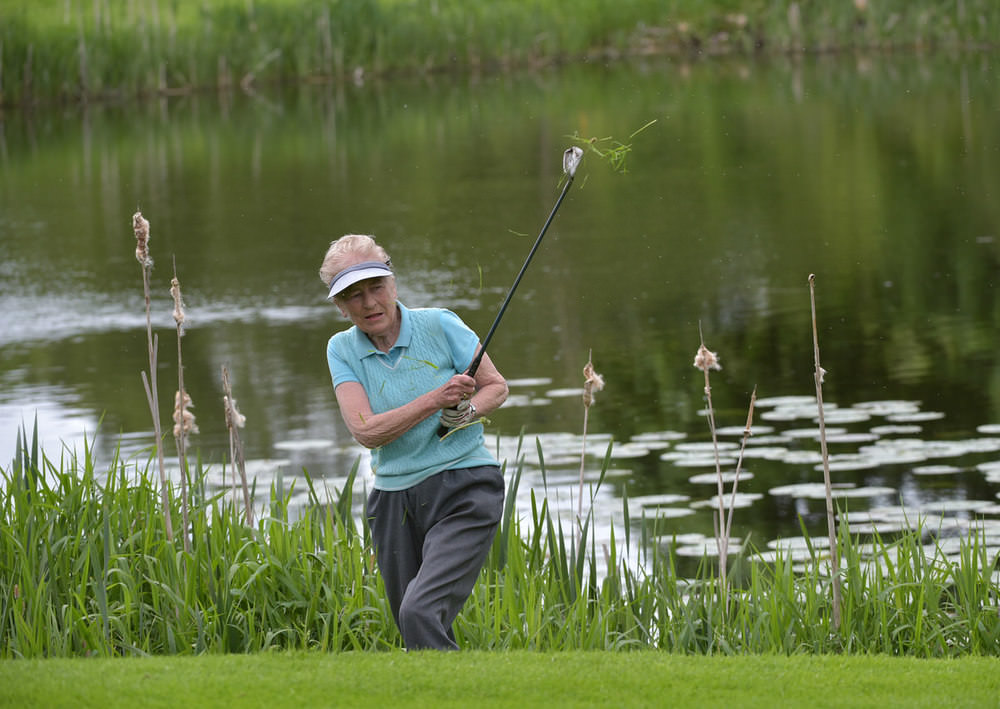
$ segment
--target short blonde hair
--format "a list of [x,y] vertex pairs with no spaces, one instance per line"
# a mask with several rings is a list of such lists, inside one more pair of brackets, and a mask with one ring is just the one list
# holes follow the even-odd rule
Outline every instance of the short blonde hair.
[[331,242],[319,270],[319,277],[328,288],[335,276],[345,268],[361,261],[379,261],[385,263],[391,267],[391,262],[388,254],[384,248],[375,242],[374,237],[369,235],[347,234]]

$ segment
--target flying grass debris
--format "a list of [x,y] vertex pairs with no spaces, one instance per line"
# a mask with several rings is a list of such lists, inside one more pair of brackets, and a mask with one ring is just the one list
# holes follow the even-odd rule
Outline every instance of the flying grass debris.
[[[609,136],[601,138],[595,137],[585,138],[575,131],[569,138],[581,145],[589,152],[606,161],[614,171],[623,174],[628,172],[626,161],[628,156],[632,151],[632,142],[624,143]],[[635,136],[656,123],[656,119],[653,119],[629,135],[627,140],[631,141]]]

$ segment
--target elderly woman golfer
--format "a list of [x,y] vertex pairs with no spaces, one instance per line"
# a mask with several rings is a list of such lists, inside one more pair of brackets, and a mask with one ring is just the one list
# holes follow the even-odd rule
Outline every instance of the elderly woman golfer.
[[[473,422],[501,406],[509,393],[505,380],[485,354],[474,377],[464,374],[479,349],[479,338],[453,312],[438,308],[409,309],[397,300],[395,279],[387,252],[368,235],[346,235],[330,244],[319,273],[333,301],[354,326],[331,337],[327,347],[327,357],[338,404],[347,427],[360,444],[372,450],[374,487],[366,506],[379,567],[397,626],[408,649],[457,649],[451,625],[471,593],[497,529],[503,506],[504,486],[499,464],[484,445],[483,425]],[[450,430],[444,437],[437,435],[441,424]]]

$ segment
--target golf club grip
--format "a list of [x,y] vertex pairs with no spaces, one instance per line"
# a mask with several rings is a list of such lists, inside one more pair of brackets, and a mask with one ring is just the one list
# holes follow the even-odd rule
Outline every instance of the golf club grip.
[[[479,352],[464,374],[468,376],[474,377],[481,363],[485,350],[486,349],[480,348]],[[441,438],[448,433],[449,429],[441,423],[438,428],[437,434],[439,438]]]

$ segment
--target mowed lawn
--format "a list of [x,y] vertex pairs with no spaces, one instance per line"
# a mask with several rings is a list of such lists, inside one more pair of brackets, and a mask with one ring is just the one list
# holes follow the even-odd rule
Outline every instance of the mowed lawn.
[[110,659],[7,660],[0,662],[0,706],[35,707],[292,707],[519,707],[818,707],[931,707],[941,709],[960,707],[1000,707],[1000,658],[923,659],[880,656],[682,656],[656,652],[512,652],[396,653],[285,653]]

